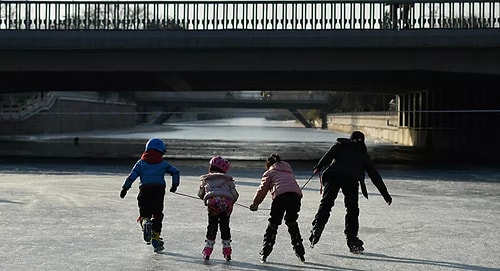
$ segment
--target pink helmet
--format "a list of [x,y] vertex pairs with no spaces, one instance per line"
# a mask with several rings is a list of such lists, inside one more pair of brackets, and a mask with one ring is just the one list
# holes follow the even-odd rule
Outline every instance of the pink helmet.
[[229,170],[230,165],[229,161],[225,159],[220,156],[216,156],[212,158],[211,159],[209,163],[211,167],[212,166],[215,167],[221,170],[225,173],[227,173]]

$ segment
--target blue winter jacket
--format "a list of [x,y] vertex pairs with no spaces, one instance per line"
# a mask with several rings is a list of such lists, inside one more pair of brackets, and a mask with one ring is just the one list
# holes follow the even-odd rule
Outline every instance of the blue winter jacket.
[[180,174],[179,170],[175,167],[171,165],[166,161],[162,159],[156,163],[147,162],[145,159],[141,159],[136,162],[131,171],[129,175],[124,182],[122,188],[130,189],[133,182],[140,176],[139,188],[147,186],[161,186],[166,187],[166,183],[164,177],[167,173],[172,176],[172,187],[178,187],[180,180]]

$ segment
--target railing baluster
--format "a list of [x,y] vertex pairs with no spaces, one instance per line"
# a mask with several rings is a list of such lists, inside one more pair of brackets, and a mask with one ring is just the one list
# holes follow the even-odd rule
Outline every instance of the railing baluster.
[[[328,30],[375,29],[400,30],[403,23],[408,23],[409,28],[415,29],[438,28],[455,29],[478,28],[500,28],[500,0],[460,0],[444,2],[440,0],[336,0],[332,1],[310,0],[303,1],[289,0],[266,1],[262,0],[243,1],[239,0],[213,1],[208,0],[158,1],[97,1],[72,1],[64,0],[55,2],[43,1],[5,0],[0,2],[0,30],[61,30],[65,29],[88,30],[148,30],[159,29],[166,30],[173,29],[196,30],[231,30],[235,29],[258,30]],[[402,6],[412,4],[408,11],[408,18],[403,18]],[[390,13],[394,5],[399,5],[395,18]]]

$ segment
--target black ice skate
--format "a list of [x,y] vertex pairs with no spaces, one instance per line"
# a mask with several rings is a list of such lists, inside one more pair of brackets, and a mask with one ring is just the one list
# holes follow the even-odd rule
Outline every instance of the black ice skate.
[[164,242],[162,238],[160,237],[160,233],[158,232],[152,232],[152,237],[151,241],[152,245],[154,248],[154,252],[160,252],[164,250]]
[[140,218],[140,221],[141,227],[143,231],[143,238],[145,242],[149,245],[151,243],[152,235],[152,223],[150,219],[151,218]]
[[259,251],[260,257],[260,261],[261,263],[265,263],[267,260],[267,258],[270,254],[272,250],[272,246],[268,245],[270,244],[265,244],[262,248],[260,252]]
[[302,242],[297,242],[299,243],[294,244],[293,248],[296,256],[298,257],[301,262],[305,262],[305,256],[304,258],[305,252],[305,250],[303,245]]
[[316,233],[313,231],[311,231],[311,234],[309,238],[310,244],[310,248],[314,248],[314,245],[317,244],[320,238],[320,234]]
[[348,239],[347,244],[351,253],[358,254],[362,254],[364,250],[363,244],[364,245],[363,241],[358,238],[354,238],[352,239]]

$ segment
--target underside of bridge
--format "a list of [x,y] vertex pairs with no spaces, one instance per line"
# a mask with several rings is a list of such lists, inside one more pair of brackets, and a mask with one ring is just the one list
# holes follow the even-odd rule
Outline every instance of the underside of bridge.
[[420,71],[344,71],[328,72],[324,71],[296,72],[235,72],[231,71],[217,72],[180,72],[176,73],[144,72],[25,72],[0,72],[0,92],[51,91],[193,91],[225,91],[248,90],[315,90],[348,91],[387,93],[405,93],[423,90],[433,90],[450,89],[457,90],[486,89],[500,82],[500,75],[463,73]]

